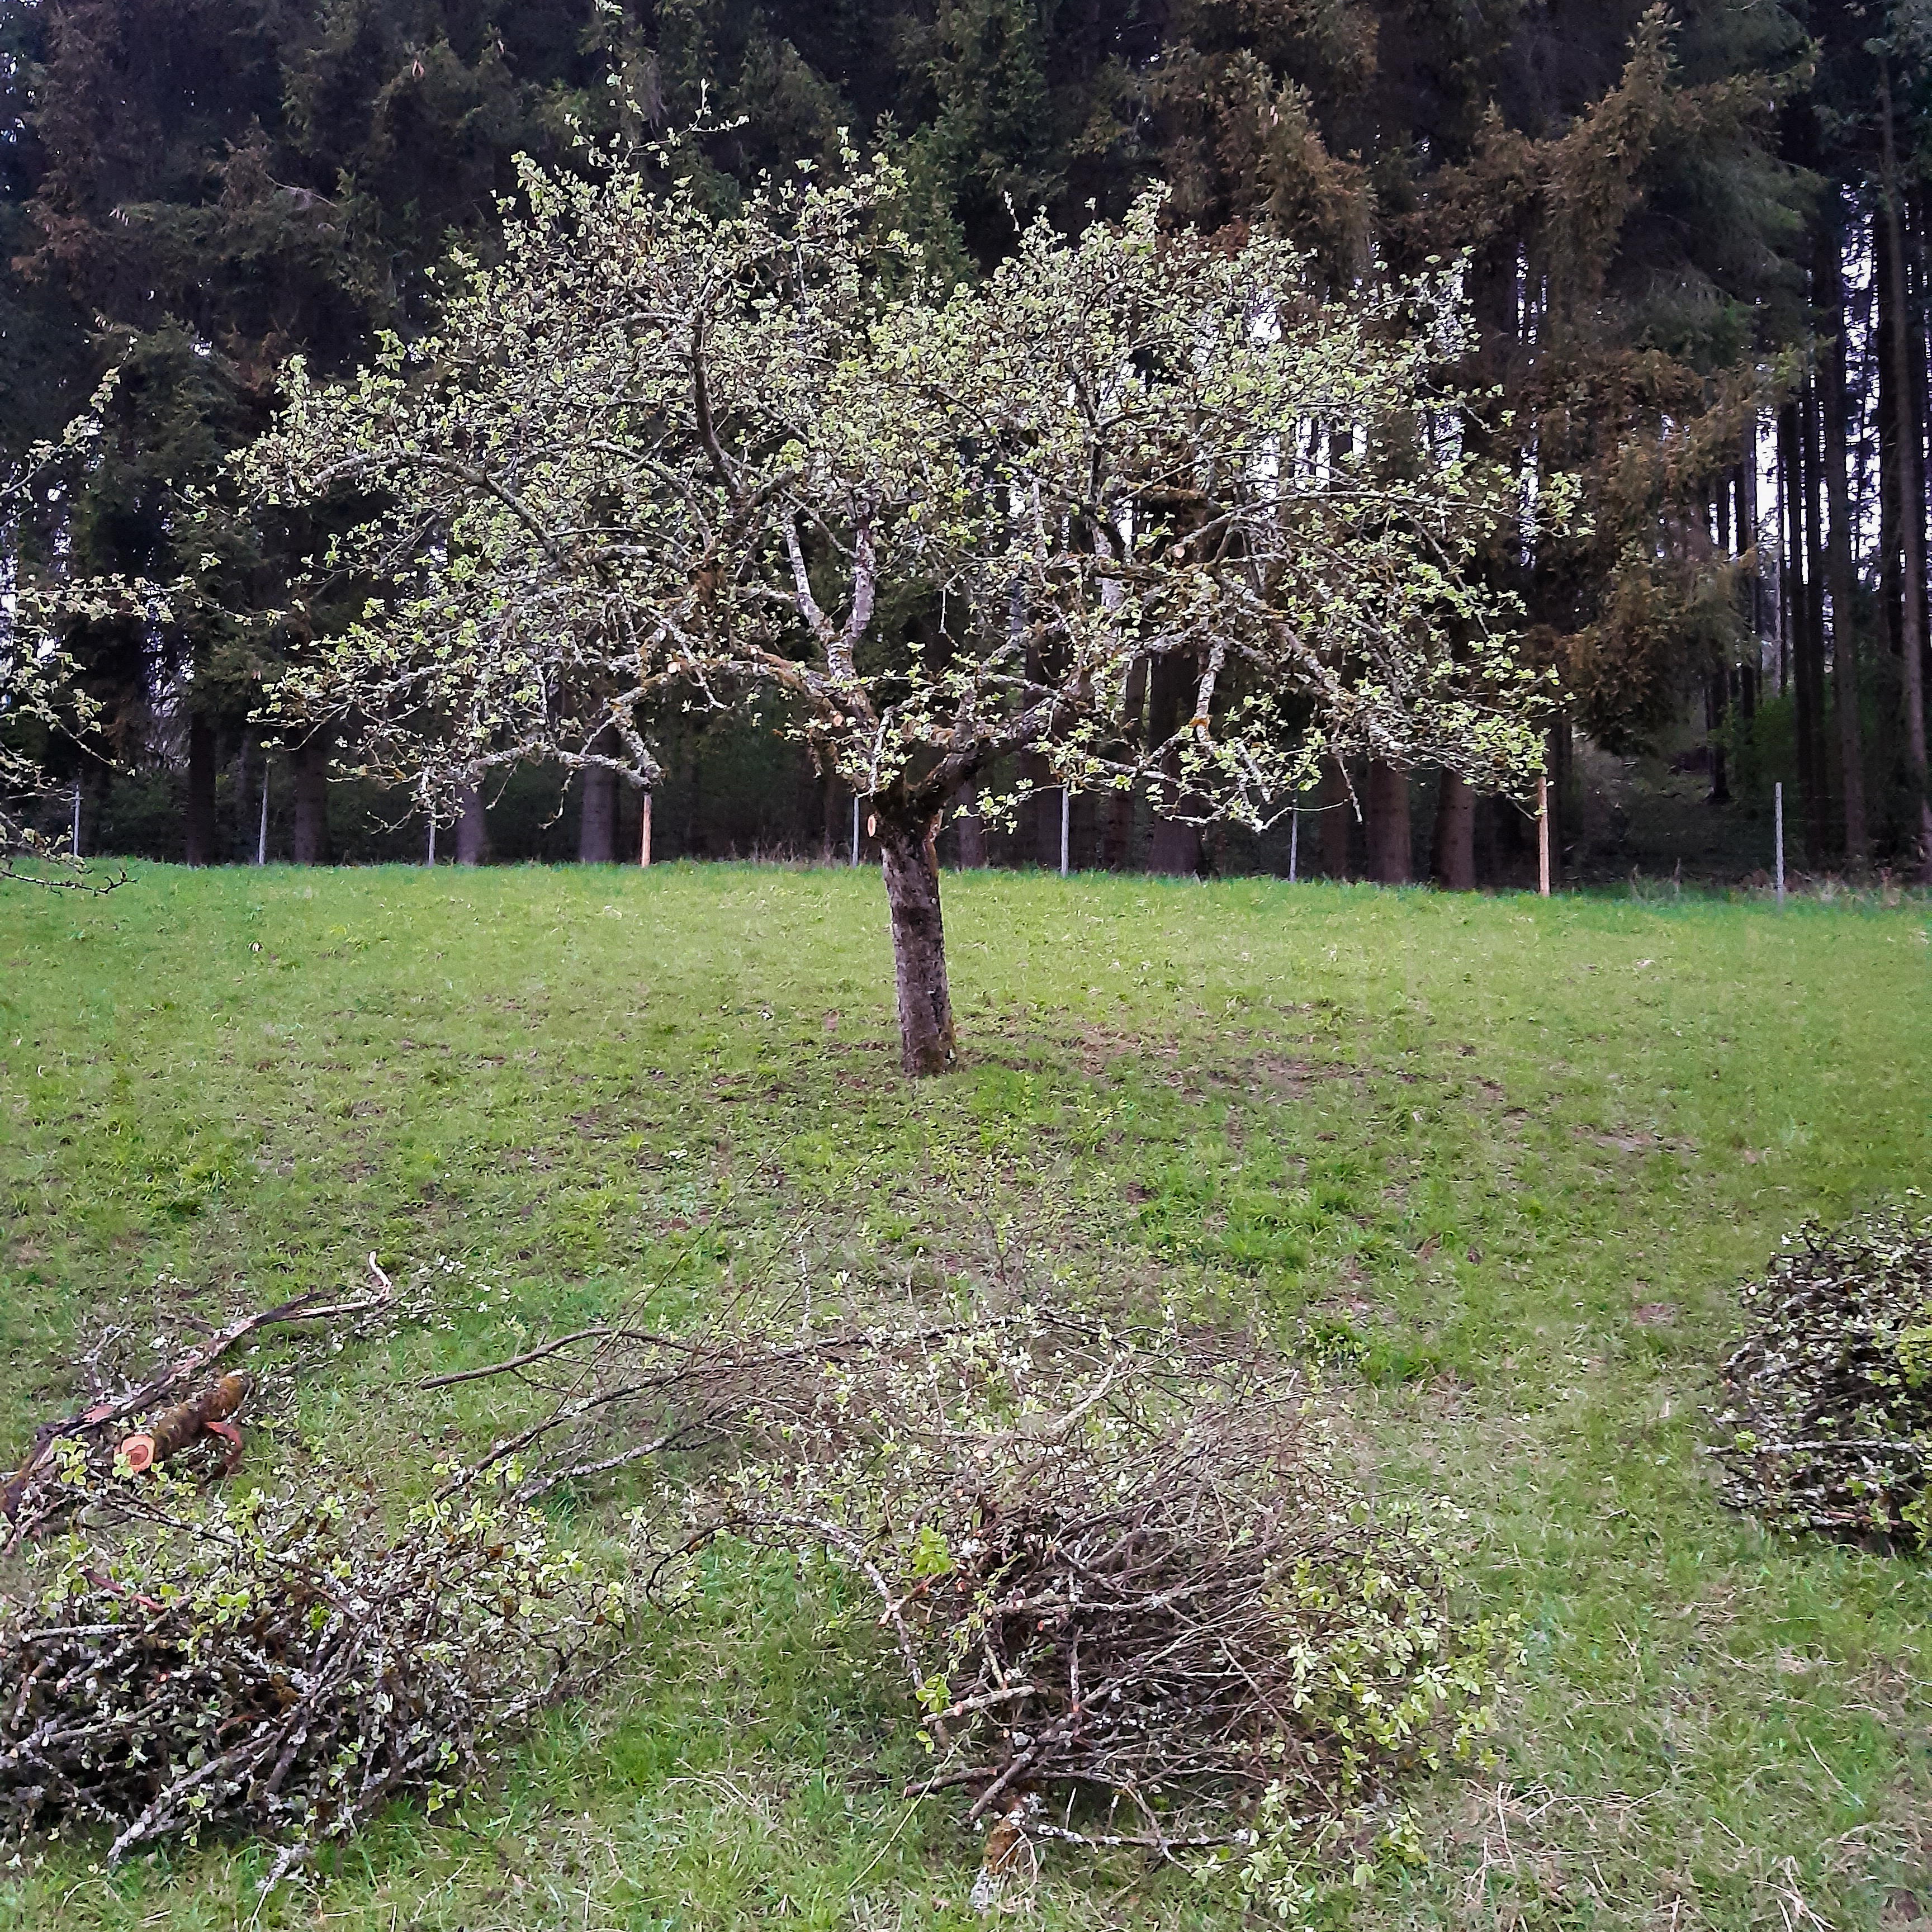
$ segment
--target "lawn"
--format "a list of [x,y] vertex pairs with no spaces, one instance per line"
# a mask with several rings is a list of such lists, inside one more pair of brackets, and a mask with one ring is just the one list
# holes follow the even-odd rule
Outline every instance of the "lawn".
[[[946,882],[961,1068],[917,1087],[898,1076],[882,898],[869,874],[747,868],[186,872],[147,866],[104,900],[8,890],[0,904],[0,1450],[12,1451],[75,1389],[88,1351],[134,1359],[183,1318],[355,1280],[371,1249],[395,1272],[436,1267],[445,1320],[379,1343],[291,1354],[300,1379],[247,1467],[343,1469],[392,1495],[420,1486],[434,1456],[488,1430],[490,1397],[413,1383],[641,1293],[673,1317],[776,1250],[916,1292],[1058,1293],[1251,1328],[1322,1359],[1380,1492],[1441,1491],[1460,1503],[1475,1588],[1524,1625],[1496,1766],[1412,1794],[1426,1865],[1386,1873],[1354,1907],[1357,1925],[1880,1928],[1932,1912],[1932,1576],[1920,1562],[1772,1538],[1718,1506],[1702,1445],[1739,1282],[1807,1215],[1835,1217],[1932,1179],[1932,958],[1927,906],[1456,897],[1370,889],[984,874]],[[644,1630],[624,1677],[594,1708],[562,1713],[454,1819],[400,1810],[260,1922],[381,1932],[802,1924],[860,1928],[963,1924],[978,1852],[950,1802],[903,1802],[876,1706],[845,1648],[814,1636],[821,1581],[721,1552],[688,1623]],[[230,1928],[249,1921],[260,1852],[219,1844],[104,1875],[97,1843],[31,1851],[0,1873],[0,1928]],[[1038,1900],[1044,1926],[1238,1923],[1238,1900],[1175,1876],[1052,1854]]]

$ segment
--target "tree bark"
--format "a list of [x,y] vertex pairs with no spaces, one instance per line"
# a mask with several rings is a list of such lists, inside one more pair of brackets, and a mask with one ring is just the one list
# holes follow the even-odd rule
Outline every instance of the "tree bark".
[[460,866],[474,866],[482,862],[488,854],[488,837],[484,806],[479,785],[472,784],[464,788],[459,796],[459,814],[454,828],[455,862]]
[[579,862],[590,864],[609,864],[616,862],[618,800],[616,776],[606,767],[588,764],[581,769],[581,806],[579,847]]
[[215,828],[215,752],[213,725],[199,710],[190,713],[188,740],[188,764],[184,819],[184,862],[189,867],[202,868],[214,863]]
[[1441,775],[1433,844],[1432,878],[1444,889],[1458,891],[1473,890],[1475,882],[1474,852],[1474,794],[1466,779],[1445,768]]
[[332,856],[328,812],[328,748],[320,736],[314,736],[292,749],[293,809],[292,859],[298,865],[328,866]]
[[1810,706],[1809,594],[1805,580],[1804,498],[1808,493],[1802,471],[1800,408],[1795,400],[1780,410],[1778,430],[1780,467],[1785,495],[1786,553],[1780,573],[1790,642],[1790,688],[1793,699],[1795,754],[1809,860],[1815,866],[1820,856],[1810,842],[1814,802],[1821,779],[1814,761],[1814,730]]
[[1378,759],[1369,763],[1366,800],[1370,876],[1381,884],[1408,884],[1412,879],[1412,829],[1407,772]]
[[1883,169],[1880,216],[1892,272],[1888,279],[1894,308],[1891,338],[1897,460],[1894,466],[1903,564],[1900,634],[1910,836],[1916,838],[1921,876],[1932,884],[1932,790],[1929,791],[1924,679],[1925,564],[1925,536],[1923,490],[1918,478],[1919,432],[1916,392],[1910,352],[1910,314],[1906,299],[1909,282],[1899,200],[1900,190],[1896,161],[1888,69],[1881,68],[1881,116]]
[[1841,775],[1845,863],[1850,868],[1862,870],[1868,860],[1854,597],[1845,379],[1845,342],[1847,325],[1841,263],[1842,217],[1838,189],[1827,189],[1826,212],[1819,254],[1818,297],[1830,334],[1822,356],[1825,470],[1829,518],[1828,566],[1832,609],[1833,695]]
[[1350,825],[1356,805],[1340,764],[1332,761],[1324,773],[1320,790],[1321,850],[1323,871],[1328,878],[1338,882],[1347,880],[1350,870]]
[[956,1042],[947,978],[933,818],[902,824],[880,814],[878,832],[892,940],[903,1070],[915,1078],[947,1071],[955,1063]]

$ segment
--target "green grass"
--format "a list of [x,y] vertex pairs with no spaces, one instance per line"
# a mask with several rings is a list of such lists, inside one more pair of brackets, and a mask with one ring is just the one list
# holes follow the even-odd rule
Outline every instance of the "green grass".
[[[647,1288],[673,1313],[800,1227],[820,1263],[894,1282],[1039,1286],[1245,1322],[1326,1358],[1381,1490],[1443,1489],[1463,1503],[1479,1588],[1527,1631],[1496,1771],[1423,1787],[1415,1802],[1431,1864],[1361,1900],[1359,1926],[1880,1927],[1932,1904],[1932,1581],[1922,1563],[1772,1538],[1718,1507],[1700,1446],[1738,1281],[1805,1215],[1835,1216],[1932,1178],[1932,963],[1926,908],[1456,898],[1350,889],[983,875],[947,883],[962,1068],[916,1088],[898,1078],[878,884],[867,874],[679,866],[656,870],[200,873],[151,868],[98,902],[14,890],[0,898],[0,1449],[14,1450],[74,1387],[76,1356],[117,1326],[137,1357],[156,1323],[353,1279],[370,1248],[394,1268],[452,1259],[453,1325],[302,1361],[286,1424],[250,1461],[333,1460],[394,1492],[490,1419],[474,1390],[418,1395],[415,1377]],[[976,1852],[942,1802],[908,1814],[852,1657],[813,1636],[815,1582],[718,1556],[688,1625],[647,1632],[628,1677],[593,1709],[562,1714],[453,1824],[401,1808],[261,1922],[380,1932],[802,1924],[861,1928],[962,1924]],[[97,1845],[39,1851],[0,1874],[0,1928],[230,1928],[249,1919],[258,1852],[219,1846],[101,1875]],[[1235,1902],[1174,1878],[1053,1858],[1040,1898],[1045,1925],[1234,1923]]]

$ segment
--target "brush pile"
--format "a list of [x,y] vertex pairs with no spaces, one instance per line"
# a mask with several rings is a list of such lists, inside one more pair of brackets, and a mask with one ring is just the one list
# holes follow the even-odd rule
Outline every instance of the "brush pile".
[[1718,1419],[1730,1435],[1714,1450],[1724,1466],[1723,1492],[1728,1502],[1780,1527],[1923,1548],[1932,1538],[1927,1478],[1932,1458],[1932,1217],[1880,1212],[1832,1232],[1809,1226],[1789,1238],[1762,1281],[1748,1286],[1742,1297],[1751,1333],[1724,1366],[1728,1405]]
[[[1427,1516],[1376,1511],[1324,1425],[1318,1392],[1282,1364],[1227,1338],[1165,1326],[1122,1332],[1070,1312],[835,1306],[762,1291],[737,1294],[709,1323],[671,1333],[632,1318],[596,1324],[423,1385],[520,1402],[496,1440],[394,1534],[374,1512],[328,1498],[199,1496],[169,1456],[189,1428],[143,1385],[80,1430],[37,1443],[22,1492],[34,1522],[71,1526],[34,1546],[42,1577],[32,1600],[0,1616],[0,1835],[104,1825],[112,1862],[163,1840],[248,1832],[278,1844],[270,1885],[406,1792],[436,1806],[479,1774],[492,1741],[595,1672],[623,1624],[624,1595],[552,1544],[532,1502],[566,1487],[586,1502],[630,1478],[635,1556],[657,1608],[675,1615],[691,1552],[726,1538],[844,1572],[876,1606],[862,1650],[902,1717],[914,1792],[958,1790],[988,1833],[989,1886],[1042,1838],[1254,1862],[1270,1844],[1290,1863],[1402,1772],[1478,1752],[1510,1643],[1507,1628],[1465,1614],[1450,1556]],[[145,1415],[102,1473],[106,1438]]]
[[160,1472],[128,1481],[91,1484],[82,1445],[70,1444],[64,1463],[82,1511],[68,1536],[34,1552],[42,1579],[31,1600],[0,1617],[0,1837],[92,1825],[111,1832],[110,1864],[146,1846],[218,1831],[259,1833],[279,1846],[265,1889],[405,1792],[436,1807],[478,1774],[496,1738],[581,1682],[623,1623],[621,1591],[592,1581],[574,1554],[556,1549],[541,1522],[490,1487],[425,1506],[393,1538],[374,1514],[331,1496],[204,1497]]
[[1508,1638],[1500,1627],[1460,1616],[1448,1556],[1417,1522],[1376,1519],[1344,1472],[1305,1387],[1258,1358],[1205,1362],[1172,1330],[1127,1338],[1028,1316],[821,1367],[811,1386],[794,1389],[782,1444],[715,1486],[706,1529],[829,1559],[868,1587],[928,1762],[916,1789],[964,1788],[972,1820],[1019,1820],[1029,1835],[1144,1848],[1157,1854],[1246,1844],[1264,1798],[1302,1817],[1335,1815],[1406,1768],[1471,1754],[1485,1727]]
[[430,1386],[506,1377],[536,1386],[535,1415],[500,1438],[480,1467],[526,1458],[520,1495],[589,1484],[634,1463],[650,1466],[676,1514],[647,1587],[673,1602],[685,1552],[724,1535],[849,1571],[876,1600],[882,1653],[926,1759],[913,1789],[964,1790],[974,1822],[996,1818],[1028,1835],[1144,1847],[1160,1855],[1249,1844],[1258,1817],[1330,1818],[1406,1768],[1471,1754],[1485,1728],[1509,1639],[1502,1628],[1462,1615],[1449,1556],[1420,1521],[1376,1515],[1325,1432],[1312,1391],[1279,1364],[1217,1337],[1166,1328],[1122,1333],[1065,1311],[884,1321],[746,1294],[704,1330],[670,1336],[634,1322],[599,1324]]

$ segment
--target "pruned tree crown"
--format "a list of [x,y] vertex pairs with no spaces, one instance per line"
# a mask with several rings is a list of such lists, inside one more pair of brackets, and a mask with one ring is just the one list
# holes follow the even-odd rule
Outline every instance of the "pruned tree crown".
[[[320,386],[296,363],[280,423],[248,458],[255,481],[283,501],[365,492],[372,508],[323,560],[332,580],[369,587],[360,621],[282,694],[285,706],[366,720],[365,767],[446,796],[481,773],[533,758],[604,765],[650,785],[654,714],[776,690],[820,761],[898,820],[929,826],[956,791],[1016,750],[1041,752],[1054,782],[1111,787],[1163,772],[1180,812],[1266,823],[1327,754],[1440,764],[1490,786],[1515,784],[1537,765],[1538,680],[1515,652],[1517,612],[1474,564],[1519,537],[1517,481],[1463,447],[1457,398],[1438,380],[1467,346],[1453,274],[1323,298],[1288,243],[1256,234],[1235,248],[1161,230],[1158,196],[1071,241],[1039,222],[982,284],[940,286],[888,219],[900,181],[884,166],[835,182],[804,166],[722,215],[616,153],[583,178],[524,164],[525,212],[509,226],[501,266],[469,265],[439,333],[411,344],[392,338],[355,380]],[[1136,714],[1150,662],[1183,661],[1193,701],[1159,743]]]

